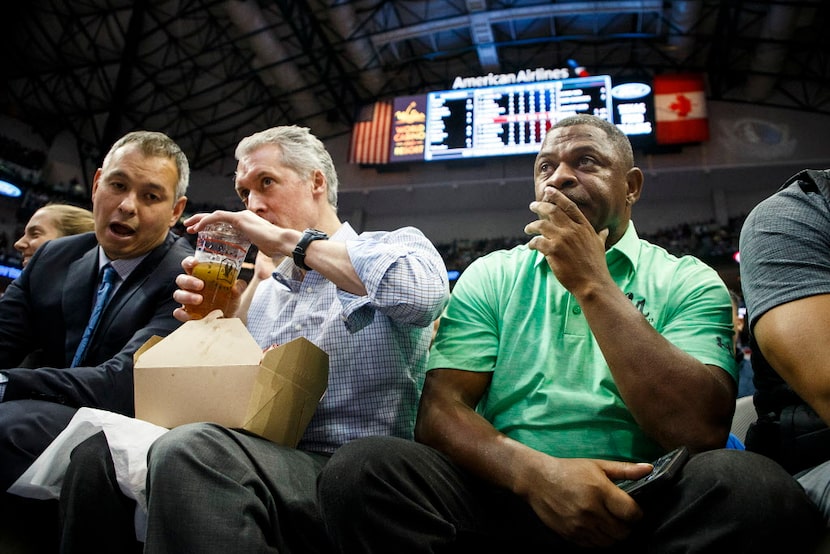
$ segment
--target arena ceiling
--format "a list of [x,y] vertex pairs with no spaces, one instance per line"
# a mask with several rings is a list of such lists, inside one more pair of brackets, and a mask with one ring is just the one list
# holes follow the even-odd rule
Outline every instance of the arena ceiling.
[[232,150],[241,137],[272,125],[293,123],[308,126],[322,139],[348,134],[359,107],[375,100],[451,87],[454,77],[564,66],[572,58],[592,73],[631,76],[690,71],[706,73],[708,98],[830,113],[830,3],[819,0],[790,1],[696,0],[584,1],[484,0],[413,1],[367,0],[28,0],[3,2],[2,111],[27,123],[48,142],[65,130],[75,137],[90,175],[113,140],[126,131],[139,128],[165,131],[181,144],[196,169],[225,174],[233,170]]

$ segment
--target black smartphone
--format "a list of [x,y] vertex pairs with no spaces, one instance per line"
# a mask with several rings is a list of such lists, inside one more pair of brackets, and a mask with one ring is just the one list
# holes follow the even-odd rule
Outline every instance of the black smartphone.
[[635,499],[641,498],[647,494],[650,494],[672,482],[679,471],[689,458],[689,451],[684,445],[666,454],[653,462],[653,470],[647,475],[639,479],[619,481],[617,485]]

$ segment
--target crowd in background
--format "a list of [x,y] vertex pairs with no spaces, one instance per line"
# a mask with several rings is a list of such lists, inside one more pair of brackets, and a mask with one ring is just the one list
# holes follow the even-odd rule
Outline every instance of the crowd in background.
[[[639,233],[640,237],[664,248],[675,256],[692,255],[714,266],[730,261],[738,248],[738,240],[744,217],[731,218],[725,226],[712,221],[700,223],[684,223],[652,233]],[[436,245],[449,269],[463,271],[473,260],[490,252],[501,249],[508,249],[527,242],[529,237],[521,236],[474,240],[460,239],[449,243]]]
[[[91,209],[89,193],[83,185],[73,182],[48,185],[40,179],[40,171],[45,161],[45,154],[24,147],[15,140],[0,136],[0,178],[5,174],[24,181],[26,189],[17,210],[17,224],[13,231],[0,232],[0,264],[19,267],[20,257],[13,247],[14,242],[22,233],[26,223],[34,211],[48,202],[68,203]],[[744,216],[731,219],[725,226],[715,222],[684,223],[652,233],[639,232],[641,237],[664,248],[674,255],[693,255],[714,266],[727,263],[738,249],[738,239]],[[449,269],[461,272],[476,258],[499,249],[508,249],[528,241],[528,237],[523,234],[518,236],[483,239],[460,239],[436,245]],[[190,201],[186,213],[207,212],[225,208],[224,206]]]

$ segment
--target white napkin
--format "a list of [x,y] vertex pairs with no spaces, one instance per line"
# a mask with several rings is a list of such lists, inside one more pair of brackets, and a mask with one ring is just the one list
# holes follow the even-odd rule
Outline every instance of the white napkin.
[[137,502],[136,517],[136,536],[138,540],[144,541],[146,529],[146,505],[145,486],[147,454],[151,444],[168,429],[147,422],[106,411],[89,408],[80,408],[68,425],[9,489],[9,493],[36,499],[58,499],[71,452],[76,446],[91,436],[103,430],[106,436],[114,463],[117,481],[123,493]]

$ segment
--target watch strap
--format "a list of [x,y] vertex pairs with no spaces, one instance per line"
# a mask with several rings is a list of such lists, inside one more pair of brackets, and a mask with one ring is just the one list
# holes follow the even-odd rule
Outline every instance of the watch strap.
[[295,265],[305,270],[309,270],[312,269],[305,264],[306,251],[310,243],[316,240],[326,240],[330,237],[325,233],[316,229],[310,228],[304,231],[300,240],[297,244],[293,251],[293,258]]

